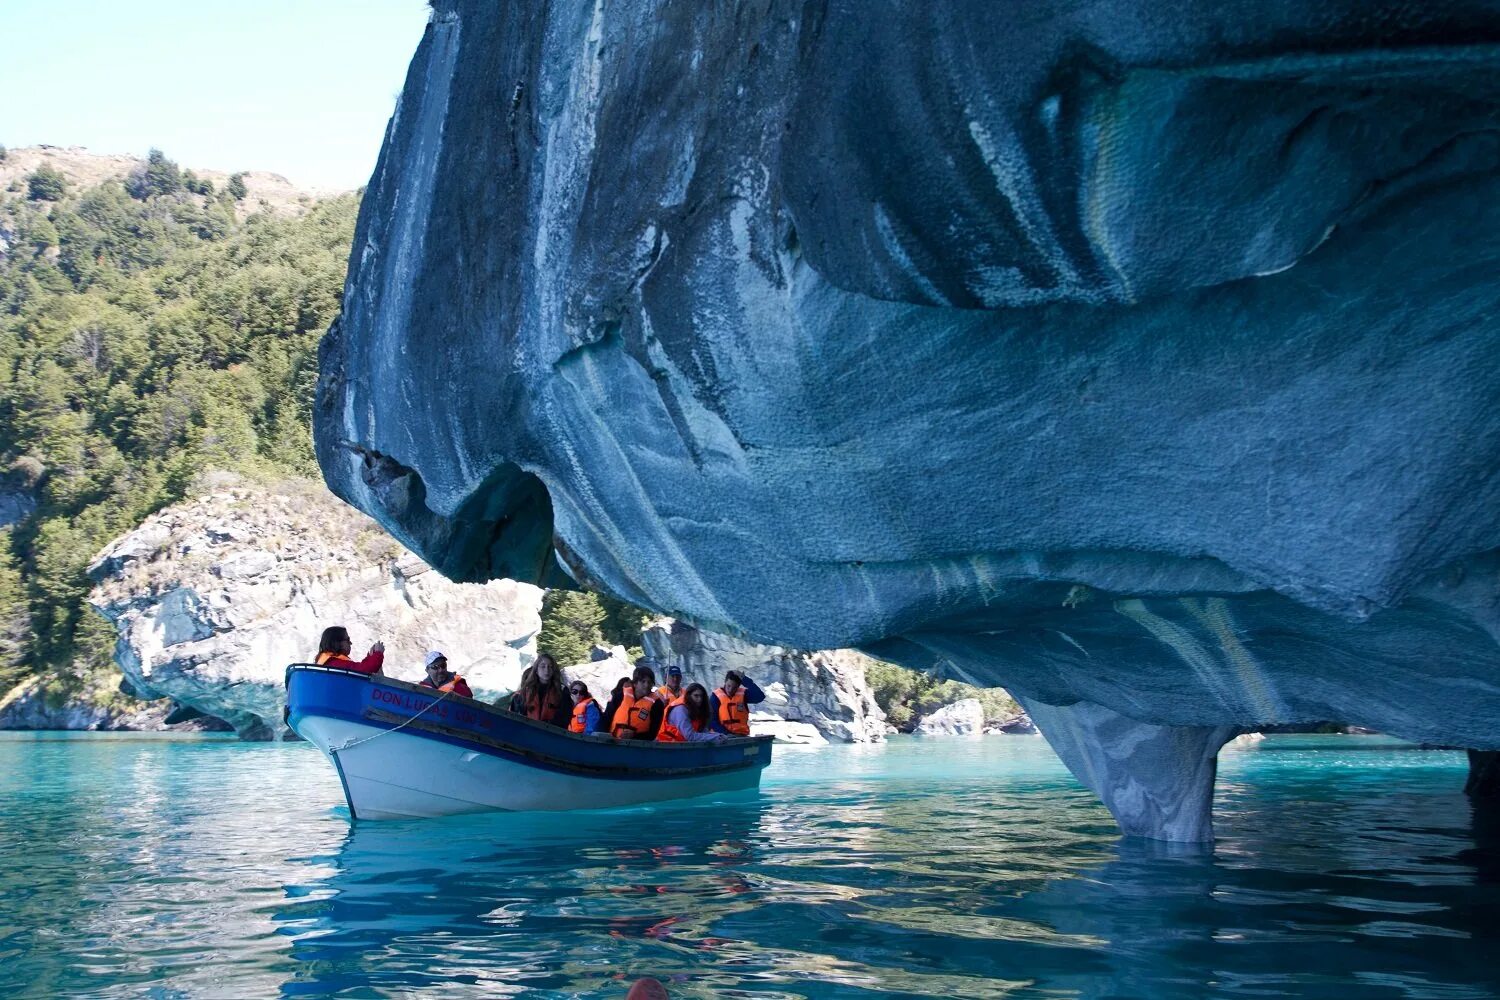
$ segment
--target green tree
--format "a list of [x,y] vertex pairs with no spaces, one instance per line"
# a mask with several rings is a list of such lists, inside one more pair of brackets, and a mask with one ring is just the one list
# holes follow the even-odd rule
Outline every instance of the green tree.
[[126,182],[126,189],[133,198],[144,201],[152,197],[171,195],[183,190],[183,176],[178,164],[168,158],[160,149],[152,148],[145,163],[132,172]]
[[66,180],[62,174],[50,165],[43,163],[27,179],[29,200],[59,202],[65,197],[67,190]]
[[51,221],[44,215],[38,215],[28,227],[25,236],[28,243],[39,253],[59,245],[60,236],[58,231]]
[[633,650],[641,646],[643,629],[655,617],[652,612],[601,593],[597,598],[605,614],[600,629],[605,642],[612,645],[618,644]]
[[205,196],[212,198],[215,193],[213,182],[207,178],[200,178],[191,170],[185,170],[182,175],[182,185],[189,193]]
[[591,646],[602,643],[603,637],[600,627],[606,616],[597,596],[588,592],[553,590],[544,594],[542,612],[542,626],[538,639],[538,650],[553,656],[561,667],[588,661]]
[[1013,716],[1021,711],[1017,704],[1002,688],[980,688],[960,682],[940,679],[928,674],[907,669],[887,662],[874,660],[866,668],[866,678],[876,702],[885,713],[890,724],[900,730],[909,732],[923,717],[945,706],[967,698],[976,698],[980,703],[986,721],[996,721]]
[[6,690],[20,678],[23,666],[30,652],[30,621],[25,591],[19,566],[12,552],[11,536],[9,530],[0,530],[0,691]]
[[244,179],[244,173],[238,172],[231,175],[228,180],[225,189],[230,198],[236,202],[244,200],[248,194],[248,189]]
[[319,335],[336,312],[357,209],[357,198],[343,197],[316,203],[299,219],[256,213],[241,222],[229,205],[174,196],[134,200],[120,181],[108,181],[46,205],[0,197],[0,226],[21,236],[19,245],[50,252],[0,255],[0,466],[20,474],[39,506],[11,535],[8,562],[0,568],[0,674],[6,669],[6,622],[14,622],[17,573],[27,634],[24,668],[66,671],[108,664],[111,628],[87,608],[86,565],[103,544],[159,508],[182,498],[206,469],[221,468],[259,478],[314,471],[309,428]]

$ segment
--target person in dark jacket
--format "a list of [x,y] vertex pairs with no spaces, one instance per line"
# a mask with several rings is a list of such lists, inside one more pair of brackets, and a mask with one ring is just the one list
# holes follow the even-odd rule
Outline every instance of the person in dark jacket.
[[610,698],[601,713],[600,732],[610,732],[614,718],[626,695],[630,694],[633,698],[632,679],[627,676],[619,679],[613,689]]
[[564,685],[560,671],[551,655],[542,652],[523,674],[520,685],[511,698],[509,710],[560,728],[566,728],[571,720],[572,703]]
[[764,702],[765,694],[749,677],[737,671],[731,670],[726,673],[724,682],[710,697],[710,720],[716,731],[733,736],[750,736],[748,705]]

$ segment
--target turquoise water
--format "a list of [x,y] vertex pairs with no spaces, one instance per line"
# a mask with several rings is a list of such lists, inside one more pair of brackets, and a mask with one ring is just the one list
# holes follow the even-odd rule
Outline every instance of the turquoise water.
[[1375,737],[1276,738],[1221,758],[1219,842],[1212,853],[1175,853],[1119,840],[1102,808],[1073,782],[1038,738],[894,742],[884,747],[780,748],[758,799],[729,804],[593,813],[514,815],[348,826],[334,772],[310,747],[98,737],[36,740],[0,734],[0,994],[28,997],[621,997],[631,978],[649,973],[669,982],[674,997],[835,998],[894,997],[1490,997],[1500,992],[1500,971],[1487,953],[1500,933],[1500,839],[1474,833],[1459,754],[1410,750]]

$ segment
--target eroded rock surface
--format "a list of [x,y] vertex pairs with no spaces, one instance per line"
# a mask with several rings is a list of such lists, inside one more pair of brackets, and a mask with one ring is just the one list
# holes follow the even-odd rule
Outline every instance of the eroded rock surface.
[[481,699],[512,689],[534,654],[542,593],[537,587],[504,580],[482,585],[452,583],[394,544],[368,520],[312,484],[288,483],[274,489],[241,486],[168,508],[103,550],[92,570],[98,584],[89,600],[119,631],[115,658],[132,687],[143,697],[166,697],[231,723],[242,736],[261,738],[283,734],[284,670],[289,663],[311,661],[324,626],[341,623],[351,631],[358,657],[377,638],[386,642],[386,674],[408,680],[421,680],[424,652],[441,648]]
[[62,678],[40,675],[31,676],[0,695],[0,730],[149,731],[198,732],[224,730],[229,728],[220,720],[177,705],[169,697],[143,701],[121,690],[120,674],[109,672],[95,676]]
[[[709,629],[807,649],[859,646],[892,660],[1011,690],[1031,704],[1101,709],[1142,725],[1194,730],[1336,718],[1428,742],[1500,748],[1500,283],[1500,95],[1494,6],[1472,0],[1417,5],[1391,0],[1004,6],[976,0],[713,4],[505,5],[439,0],[363,205],[342,315],[323,343],[316,423],[319,459],[330,485],[455,579],[571,577]],[[1131,753],[1112,753],[1120,787],[1136,787]],[[1180,761],[1185,788],[1202,772],[1196,749]]]
[[979,700],[970,698],[952,703],[922,718],[915,730],[918,735],[931,736],[978,736],[983,734],[984,724],[983,712]]

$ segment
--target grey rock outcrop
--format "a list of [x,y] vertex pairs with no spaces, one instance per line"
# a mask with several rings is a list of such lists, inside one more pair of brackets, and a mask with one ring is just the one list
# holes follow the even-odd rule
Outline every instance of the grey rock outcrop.
[[983,736],[984,726],[983,710],[978,699],[966,698],[945,706],[923,717],[917,726],[915,732],[924,736]]
[[119,675],[90,677],[64,684],[48,684],[53,678],[37,675],[28,678],[0,696],[0,730],[150,731],[201,732],[227,729],[221,721],[208,716],[185,712],[170,699],[140,700],[121,690]]
[[343,623],[357,642],[356,656],[375,638],[386,642],[386,674],[420,681],[425,650],[442,649],[481,699],[512,689],[532,657],[540,622],[540,589],[504,580],[482,585],[452,583],[394,544],[366,519],[313,484],[285,483],[274,489],[240,486],[166,509],[103,550],[91,569],[98,583],[89,600],[119,631],[115,659],[133,690],[145,697],[165,697],[231,723],[242,736],[262,738],[282,733],[283,677],[286,664],[311,660],[323,627]]
[[8,489],[0,483],[0,528],[4,528],[22,521],[29,516],[36,506],[35,498],[28,491],[17,489]]
[[1000,721],[987,728],[985,733],[992,733],[1002,735],[1017,735],[1032,736],[1039,735],[1039,730],[1028,714],[1022,712],[1018,714]]
[[[808,652],[758,644],[701,630],[685,622],[667,620],[654,623],[642,632],[642,650],[665,667],[675,664],[683,670],[684,684],[701,683],[711,692],[720,685],[727,670],[738,670],[752,678],[766,694],[766,701],[751,708],[752,731],[758,735],[771,735],[783,742],[814,744],[830,742],[876,742],[884,739],[885,720],[864,675],[866,657],[848,650]],[[569,680],[583,680],[602,704],[620,677],[629,676],[635,667],[618,645],[611,650],[599,647],[589,663],[570,666],[564,671]]]
[[[363,203],[342,314],[323,342],[315,423],[319,461],[331,486],[455,579],[575,579],[715,631],[808,649],[858,646],[888,660],[1014,691],[1058,726],[1123,752],[1063,752],[1073,766],[1114,769],[1098,787],[1144,788],[1134,768],[1180,769],[1184,792],[1201,808],[1202,730],[1337,718],[1426,742],[1500,748],[1500,284],[1500,110],[1493,51],[1500,15],[1479,0],[1342,0],[1011,7],[976,0],[738,5],[511,5],[439,0]],[[1161,836],[1207,830],[1163,802]],[[1138,738],[1163,752],[1123,753]]]

